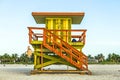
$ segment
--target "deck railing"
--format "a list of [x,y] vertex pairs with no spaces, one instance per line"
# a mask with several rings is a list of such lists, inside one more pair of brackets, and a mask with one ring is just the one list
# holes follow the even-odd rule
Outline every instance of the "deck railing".
[[[81,43],[85,44],[86,35],[86,31],[88,30],[84,29],[74,29],[72,30],[47,30],[50,31],[50,32],[55,34],[58,33],[65,33],[61,35],[62,34],[58,34],[56,35],[60,38],[61,38],[65,37],[63,38],[68,39],[69,36],[71,39],[76,39],[76,42],[83,42]],[[44,29],[46,28],[32,27],[28,27],[29,31],[29,43],[31,43],[31,42],[36,40],[37,41],[43,41],[43,37]],[[46,35],[50,36],[50,35],[46,33]],[[72,42],[72,40],[68,41],[71,42]],[[66,39],[65,41],[67,41]]]

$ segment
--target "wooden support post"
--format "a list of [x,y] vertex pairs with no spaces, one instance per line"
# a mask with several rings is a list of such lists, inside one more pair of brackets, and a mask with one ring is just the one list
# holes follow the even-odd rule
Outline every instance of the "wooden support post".
[[41,49],[41,54],[40,52],[41,56],[41,61],[40,59],[41,62],[41,66],[42,64],[41,72],[43,69],[43,53],[42,48],[43,50],[42,45],[42,43],[40,47]]
[[36,51],[34,51],[34,69],[36,69],[35,66],[36,66],[36,62],[37,58]]

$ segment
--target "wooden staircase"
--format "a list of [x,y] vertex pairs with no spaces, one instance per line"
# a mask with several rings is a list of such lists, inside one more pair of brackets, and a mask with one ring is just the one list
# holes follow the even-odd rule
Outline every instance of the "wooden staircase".
[[[84,70],[88,70],[88,69],[87,60],[88,62],[87,56],[82,53],[82,51],[79,51],[72,46],[68,44],[68,43],[64,41],[56,35],[51,32],[51,31],[44,29],[43,38],[43,46],[45,47],[59,56],[64,59],[75,67],[79,70],[86,71]],[[49,38],[49,42],[47,41]]]

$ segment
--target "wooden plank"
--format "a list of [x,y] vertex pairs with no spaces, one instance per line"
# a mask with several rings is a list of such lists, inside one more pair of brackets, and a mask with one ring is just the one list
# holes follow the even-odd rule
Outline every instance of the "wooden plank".
[[89,75],[93,75],[92,74],[89,70],[85,71],[71,70],[33,70],[32,69],[31,74],[80,74],[84,75],[82,74],[87,75],[85,74]]

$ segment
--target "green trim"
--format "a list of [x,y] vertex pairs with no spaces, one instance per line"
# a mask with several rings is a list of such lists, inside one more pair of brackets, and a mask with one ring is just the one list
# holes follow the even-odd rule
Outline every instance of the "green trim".
[[32,45],[37,44],[38,45],[43,43],[43,41],[39,41],[33,40],[35,41],[31,41],[31,43]]
[[67,42],[71,45],[82,46],[84,45],[83,42]]

